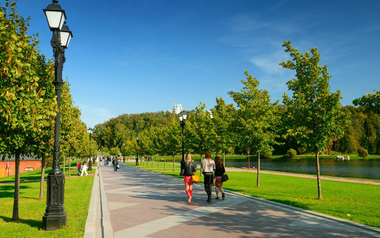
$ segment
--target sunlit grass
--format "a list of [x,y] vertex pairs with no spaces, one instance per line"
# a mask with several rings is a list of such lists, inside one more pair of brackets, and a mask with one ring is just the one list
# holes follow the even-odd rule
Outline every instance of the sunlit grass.
[[0,223],[1,237],[83,237],[91,195],[94,176],[84,176],[82,177],[74,177],[69,179],[65,178],[65,210],[67,214],[67,226],[55,231],[49,231],[41,230],[42,222],[42,218],[45,212],[46,206],[46,181],[45,184],[45,199],[39,199],[39,194],[40,182],[35,182],[21,183],[20,188],[19,221],[11,221],[13,208],[14,184],[0,185],[0,202],[1,206],[0,213]]

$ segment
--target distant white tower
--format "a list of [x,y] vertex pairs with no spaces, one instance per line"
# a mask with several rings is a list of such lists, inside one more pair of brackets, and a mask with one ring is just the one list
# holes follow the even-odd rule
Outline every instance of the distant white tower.
[[177,114],[180,114],[178,113],[182,112],[182,104],[175,104],[174,102],[173,112]]

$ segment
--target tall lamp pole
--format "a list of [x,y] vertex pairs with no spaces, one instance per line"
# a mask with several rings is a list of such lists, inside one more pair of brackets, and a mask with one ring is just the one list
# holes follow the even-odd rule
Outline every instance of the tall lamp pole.
[[91,142],[93,131],[90,127],[88,130],[90,141],[90,150],[89,148],[90,154],[89,165],[89,169],[87,170],[92,171],[92,153],[91,148],[92,150]]
[[180,126],[181,124],[182,132],[182,161],[184,161],[184,128],[186,124],[186,121],[187,115],[184,111],[183,113],[179,114]]
[[[139,152],[138,154],[138,149],[136,148],[137,155],[136,160],[136,166],[138,166],[138,158]],[[137,147],[138,147],[139,141],[138,135],[136,138],[137,143]]]
[[53,31],[53,36],[51,42],[53,49],[55,60],[55,79],[53,82],[57,96],[58,112],[55,119],[55,130],[53,158],[53,168],[49,174],[47,180],[47,205],[45,213],[43,217],[42,225],[42,229],[47,230],[55,230],[67,225],[67,215],[64,209],[64,187],[65,179],[59,165],[60,159],[60,143],[59,139],[60,133],[60,115],[61,93],[61,87],[63,83],[62,76],[63,64],[65,61],[64,51],[68,46],[72,37],[72,33],[65,23],[66,17],[65,12],[61,7],[56,0],[52,0],[53,3],[48,5],[46,9],[43,10],[45,14],[51,31]]

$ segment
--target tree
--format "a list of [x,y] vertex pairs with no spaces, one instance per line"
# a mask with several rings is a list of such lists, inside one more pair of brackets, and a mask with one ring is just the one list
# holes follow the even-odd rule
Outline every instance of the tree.
[[175,155],[179,153],[180,153],[181,149],[182,149],[181,144],[181,132],[180,125],[177,118],[173,118],[172,121],[167,130],[164,130],[164,136],[165,140],[167,143],[165,149],[166,153],[173,156],[173,173],[175,169]]
[[250,148],[252,152],[257,153],[258,157],[257,178],[257,186],[260,187],[260,153],[264,153],[273,151],[272,145],[279,143],[275,139],[279,137],[275,130],[280,120],[280,116],[277,112],[278,101],[271,103],[270,97],[267,91],[258,89],[259,81],[248,74],[247,69],[245,73],[247,80],[242,80],[244,86],[241,92],[234,92],[230,91],[229,94],[238,106],[237,115],[234,122],[234,129],[240,145],[246,148]]
[[380,91],[373,90],[373,94],[369,94],[369,93],[365,95],[360,98],[353,100],[353,104],[356,106],[359,106],[364,108],[366,112],[371,112],[375,113],[380,114]]
[[231,130],[231,124],[233,120],[236,113],[236,109],[234,108],[233,104],[226,105],[222,97],[216,100],[217,104],[211,110],[213,117],[212,121],[214,130],[215,133],[211,134],[212,138],[215,142],[215,148],[217,152],[221,151],[223,155],[223,164],[226,165],[225,160],[226,151],[230,150],[233,145],[233,142]]
[[285,92],[283,98],[283,102],[287,107],[287,117],[285,117],[289,126],[286,136],[296,136],[298,143],[304,143],[315,152],[317,173],[318,198],[322,200],[322,194],[320,178],[319,153],[325,146],[330,139],[336,140],[343,136],[343,129],[345,124],[350,123],[346,114],[342,113],[340,101],[342,97],[339,89],[335,94],[330,92],[329,81],[331,77],[328,72],[328,66],[319,66],[320,56],[316,48],[311,48],[311,56],[307,50],[303,56],[296,48],[293,48],[290,41],[284,42],[285,52],[289,53],[292,59],[285,62],[280,63],[281,67],[296,71],[296,78],[287,82],[288,89],[294,93],[291,99]]
[[120,152],[119,148],[117,147],[115,147],[110,150],[110,154],[113,156],[119,156]]
[[216,137],[211,134],[215,133],[212,127],[211,117],[211,113],[205,110],[206,105],[200,101],[200,104],[194,109],[194,113],[190,113],[187,118],[186,123],[185,129],[186,134],[185,138],[185,142],[187,146],[186,150],[190,150],[200,154],[202,160],[202,155],[213,148],[214,141],[211,139]]
[[[56,114],[56,105],[53,100],[44,98],[42,89],[37,87],[40,80],[38,72],[41,62],[37,48],[38,42],[35,37],[30,37],[26,34],[29,22],[19,15],[16,11],[16,1],[6,1],[6,7],[1,6],[0,15],[0,79],[0,150],[3,155],[10,156],[15,155],[15,183],[14,202],[12,219],[15,220],[19,219],[19,199],[20,177],[19,165],[20,161],[20,155],[25,155],[30,154],[35,151],[36,145],[34,140],[43,128],[49,127]],[[9,13],[5,8],[9,8]]]

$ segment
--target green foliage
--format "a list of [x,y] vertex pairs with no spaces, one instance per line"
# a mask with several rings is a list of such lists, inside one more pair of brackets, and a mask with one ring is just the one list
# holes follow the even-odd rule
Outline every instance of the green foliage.
[[369,155],[367,150],[361,147],[357,150],[359,156],[362,157],[367,157]]
[[264,152],[263,158],[268,159],[270,159],[272,155],[272,152],[266,152],[265,154]]
[[187,153],[191,152],[192,153],[204,154],[210,151],[214,148],[215,144],[215,137],[216,139],[214,125],[212,121],[210,112],[205,110],[206,105],[200,101],[200,104],[194,109],[194,113],[192,113],[187,117],[185,129],[186,129],[185,134],[185,144],[188,145],[186,149]]
[[291,149],[288,150],[286,154],[286,157],[290,158],[290,159],[295,157],[297,155],[297,151],[291,148]]
[[285,52],[289,52],[293,60],[280,63],[283,67],[291,70],[295,70],[296,74],[296,78],[287,82],[288,89],[294,92],[291,99],[285,92],[283,98],[283,102],[287,107],[287,114],[286,121],[288,129],[286,136],[294,136],[298,143],[305,143],[311,150],[323,150],[330,139],[337,139],[343,136],[343,130],[344,126],[350,123],[348,115],[343,113],[340,109],[341,92],[339,90],[335,93],[331,93],[329,83],[330,77],[327,66],[319,66],[320,55],[315,47],[311,49],[311,55],[306,51],[304,55],[291,46],[291,41],[284,42]]
[[233,104],[226,105],[222,97],[220,99],[216,98],[216,105],[211,109],[212,117],[213,115],[212,122],[214,131],[211,135],[211,140],[215,141],[213,149],[216,153],[221,152],[223,153],[224,164],[225,162],[225,156],[226,152],[232,151],[234,146],[233,139],[234,134],[233,134],[231,126],[235,115],[236,114],[236,110]]
[[379,114],[380,112],[380,91],[373,90],[373,94],[368,93],[360,98],[354,100],[353,103],[356,107],[357,106],[363,107],[366,112],[371,112]]
[[278,101],[271,103],[270,97],[267,91],[258,89],[259,81],[248,74],[248,71],[244,71],[247,79],[241,81],[244,85],[243,89],[239,92],[234,92],[230,91],[229,94],[234,100],[238,107],[237,113],[232,124],[237,140],[240,146],[244,148],[250,148],[252,152],[250,153],[256,153],[273,151],[273,145],[278,143],[275,139],[279,137],[275,129],[280,121],[279,115],[277,112]]
[[[45,62],[45,58],[40,56],[37,48],[38,44],[38,40],[34,37],[30,37],[26,34],[29,22],[17,14],[15,1],[10,2],[6,1],[7,8],[1,6],[0,17],[0,79],[0,150],[2,154],[10,156],[16,154],[16,150],[20,153],[25,154],[29,154],[36,151],[36,143],[35,138],[43,130],[50,127],[56,115],[56,102],[55,104],[51,83],[51,64]],[[45,85],[49,87],[43,88],[38,85]]]
[[115,147],[110,150],[110,154],[113,156],[119,156],[120,152],[119,148],[117,147]]

